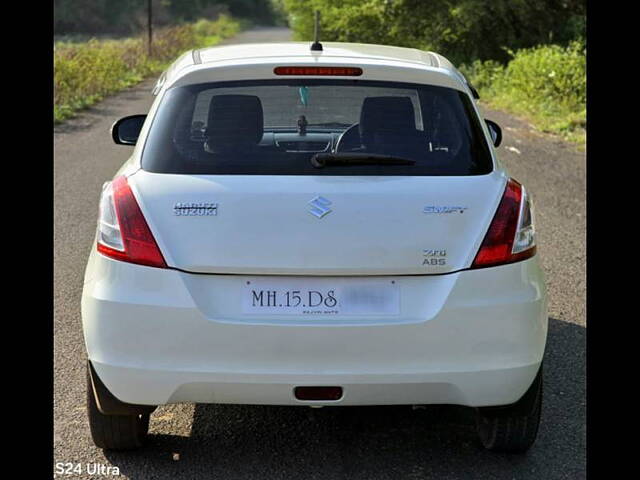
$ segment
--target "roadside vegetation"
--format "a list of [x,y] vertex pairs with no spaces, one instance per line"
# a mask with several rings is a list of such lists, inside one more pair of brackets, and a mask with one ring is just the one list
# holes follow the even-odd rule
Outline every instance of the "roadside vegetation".
[[215,45],[223,39],[233,36],[241,29],[241,22],[227,15],[221,14],[216,21],[202,20],[192,23],[161,28],[154,31],[152,56],[149,56],[146,37],[142,35],[136,37],[113,40],[102,40],[94,39],[78,43],[63,41],[54,44],[54,124],[71,116],[78,110],[93,104],[110,94],[114,93],[137,83],[150,75],[161,71],[180,54],[189,49]]
[[586,137],[586,47],[583,41],[575,41],[564,47],[557,45],[547,45],[510,52],[512,58],[506,65],[490,60],[482,62],[478,60],[467,66],[463,66],[462,70],[478,90],[482,99],[486,99],[491,106],[525,116],[539,130],[558,134],[575,143],[584,144]]
[[[149,0],[54,0],[54,36],[97,36],[133,36],[144,30],[147,26]],[[237,18],[247,19],[253,23],[262,25],[273,24],[279,16],[274,6],[279,0],[152,0],[152,16],[154,28],[194,22],[202,18],[213,20],[222,14]]]
[[580,145],[584,145],[586,121],[586,4],[585,0],[441,0],[427,2],[416,0],[276,0],[286,11],[296,40],[310,40],[313,36],[313,11],[321,10],[321,40],[388,44],[435,51],[444,55],[461,68],[480,92],[481,100],[490,106],[502,109],[523,117],[540,130],[557,134]]

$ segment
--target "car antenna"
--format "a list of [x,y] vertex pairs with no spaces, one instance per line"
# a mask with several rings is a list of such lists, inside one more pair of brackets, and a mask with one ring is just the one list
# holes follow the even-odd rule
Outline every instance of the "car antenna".
[[310,46],[311,51],[323,51],[323,47],[321,43],[319,41],[319,27],[320,13],[317,9],[315,12],[314,35],[314,43]]

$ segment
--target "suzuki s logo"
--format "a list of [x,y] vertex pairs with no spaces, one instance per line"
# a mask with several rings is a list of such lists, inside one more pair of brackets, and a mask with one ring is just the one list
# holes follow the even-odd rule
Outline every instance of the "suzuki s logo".
[[317,196],[307,204],[311,207],[307,211],[318,218],[322,218],[333,210],[331,210],[330,206],[332,202],[320,196]]

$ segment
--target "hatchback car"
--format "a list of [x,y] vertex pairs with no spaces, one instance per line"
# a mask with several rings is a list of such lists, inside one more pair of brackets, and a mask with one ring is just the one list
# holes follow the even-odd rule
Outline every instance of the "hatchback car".
[[140,447],[148,431],[150,413],[159,405],[183,402],[313,406],[404,405],[450,404],[475,408],[480,442],[490,450],[520,452],[529,449],[537,434],[541,408],[543,357],[547,333],[547,293],[536,249],[531,194],[506,172],[493,151],[501,139],[500,127],[480,115],[472,86],[448,60],[432,52],[378,45],[328,43],[313,51],[306,42],[213,47],[185,53],[159,79],[150,113],[121,119],[111,128],[115,143],[134,146],[131,156],[102,191],[96,239],[86,269],[82,299],[82,320],[87,351],[88,413],[94,444],[108,450]]

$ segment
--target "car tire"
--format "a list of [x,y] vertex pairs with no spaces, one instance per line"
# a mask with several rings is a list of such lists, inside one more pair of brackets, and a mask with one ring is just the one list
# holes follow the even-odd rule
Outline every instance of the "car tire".
[[147,435],[149,426],[150,414],[112,415],[106,415],[100,412],[94,395],[92,383],[89,371],[87,370],[87,410],[91,434],[94,444],[98,447],[107,450],[129,450],[136,449],[144,445]]
[[520,401],[510,407],[496,408],[479,408],[476,417],[477,431],[480,441],[485,448],[491,451],[509,453],[525,453],[533,444],[537,436],[541,413],[543,384],[542,365],[532,384]]

